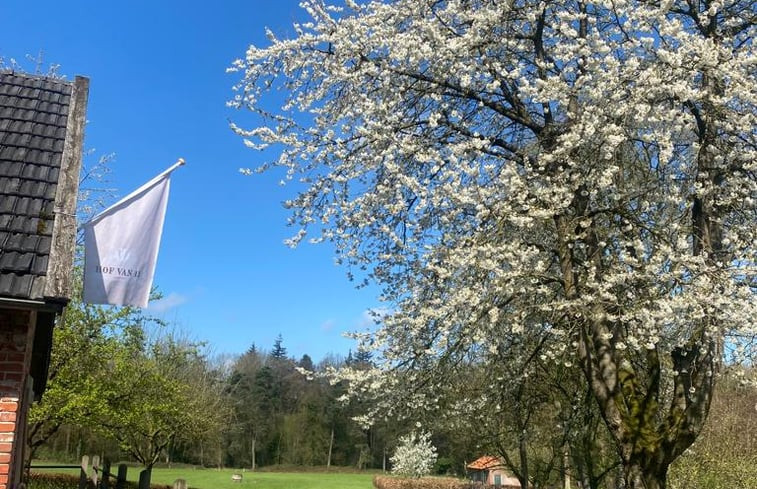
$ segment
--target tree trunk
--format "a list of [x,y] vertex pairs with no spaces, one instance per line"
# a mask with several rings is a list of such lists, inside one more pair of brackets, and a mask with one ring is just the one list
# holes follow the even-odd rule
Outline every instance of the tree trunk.
[[282,451],[283,433],[280,432],[277,440],[276,451],[276,460],[278,465],[281,465],[282,461]]
[[66,425],[65,449],[65,453],[67,457],[70,456],[70,445],[71,431],[71,427]]
[[564,489],[571,489],[571,479],[569,470],[570,466],[570,459],[567,447],[564,451],[563,459],[564,483],[563,485]]
[[520,480],[522,489],[529,489],[529,477],[528,460],[527,445],[525,437],[524,430],[521,430],[521,434],[519,437],[519,447],[520,469],[519,480]]
[[666,489],[667,466],[660,472],[634,464],[629,464],[624,467],[624,477],[626,489]]
[[333,426],[332,426],[328,451],[327,464],[327,468],[330,468],[331,463],[332,453],[334,438],[334,430]]
[[256,471],[256,437],[253,435],[251,443],[251,453],[252,471]]

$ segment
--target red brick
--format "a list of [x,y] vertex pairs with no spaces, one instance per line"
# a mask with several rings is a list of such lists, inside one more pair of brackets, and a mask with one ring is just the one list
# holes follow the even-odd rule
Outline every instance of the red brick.
[[0,453],[0,463],[9,463],[10,461],[10,453]]
[[19,372],[20,373],[14,373],[6,372],[2,375],[4,376],[4,380],[9,381],[13,381],[20,382],[23,378],[23,374]]
[[0,422],[0,433],[5,433],[14,432],[16,428],[16,424],[13,422]]
[[16,420],[16,413],[14,412],[0,412],[0,422],[6,421],[9,422],[15,422]]
[[0,453],[10,453],[13,449],[13,444],[11,443],[3,442],[1,443],[0,444]]
[[0,372],[23,372],[24,368],[24,364],[21,362],[5,362],[0,364]]
[[6,485],[8,481],[8,476],[6,475],[0,475],[0,484],[3,484],[0,487],[5,487],[5,483]]
[[10,381],[0,380],[0,388],[6,392],[20,392],[22,383],[18,381],[8,380]]
[[25,354],[23,353],[8,353],[4,356],[6,356],[6,361],[11,362],[16,362],[23,363],[25,360]]
[[4,442],[8,442],[12,443],[14,441],[15,435],[15,434],[11,432],[12,433],[0,433],[0,443]]
[[18,402],[16,401],[0,401],[0,412],[16,412],[18,409]]
[[0,475],[7,475],[9,471],[9,464],[5,463],[4,464],[0,464]]

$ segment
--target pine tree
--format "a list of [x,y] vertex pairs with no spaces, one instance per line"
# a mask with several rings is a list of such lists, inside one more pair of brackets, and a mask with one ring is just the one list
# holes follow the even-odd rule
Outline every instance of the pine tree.
[[276,359],[285,359],[287,354],[286,348],[282,346],[283,340],[282,334],[279,334],[274,342],[273,348],[271,352],[271,356]]

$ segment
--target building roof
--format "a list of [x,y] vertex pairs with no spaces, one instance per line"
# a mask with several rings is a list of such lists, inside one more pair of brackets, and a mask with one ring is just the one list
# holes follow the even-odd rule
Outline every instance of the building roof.
[[477,470],[484,470],[496,468],[500,468],[505,467],[501,460],[497,457],[491,456],[483,456],[468,464],[467,467],[468,469]]
[[[505,489],[516,488],[520,488],[521,486],[520,481],[515,477],[508,475],[505,465],[500,458],[493,456],[482,456],[471,463],[467,465],[467,469],[475,471],[495,471],[499,478],[498,482],[499,486]],[[496,480],[489,480],[489,484],[493,484],[497,481]]]
[[39,301],[66,301],[70,293],[70,281],[76,225],[74,217],[81,159],[84,117],[89,81],[81,76],[72,81],[0,71],[0,298]]

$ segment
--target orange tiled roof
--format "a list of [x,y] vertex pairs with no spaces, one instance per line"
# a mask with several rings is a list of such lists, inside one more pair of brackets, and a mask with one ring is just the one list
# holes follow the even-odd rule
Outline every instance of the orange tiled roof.
[[471,463],[467,465],[467,468],[475,470],[483,470],[490,469],[503,466],[502,462],[499,458],[492,456],[482,456],[476,460]]

